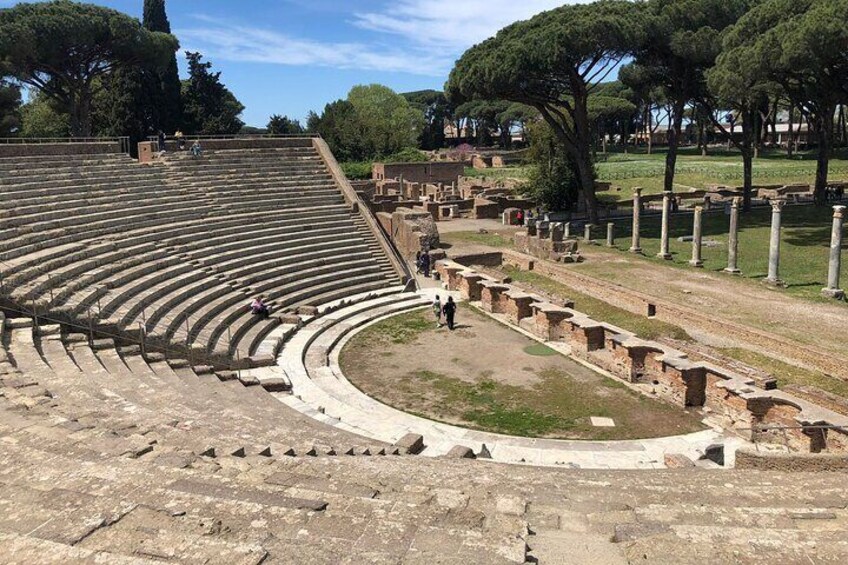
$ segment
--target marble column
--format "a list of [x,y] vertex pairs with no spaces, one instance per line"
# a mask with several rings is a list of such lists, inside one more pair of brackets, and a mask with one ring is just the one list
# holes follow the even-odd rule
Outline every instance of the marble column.
[[740,274],[741,272],[737,265],[738,255],[738,226],[740,202],[740,198],[733,198],[730,210],[730,224],[728,238],[728,264],[724,271],[733,274]]
[[607,224],[607,241],[606,243],[607,247],[615,247],[615,237],[614,233],[615,225],[612,221]]
[[592,236],[592,231],[593,225],[589,223],[587,223],[584,227],[584,241],[588,243],[589,242],[591,242]]
[[843,224],[846,206],[842,205],[833,206],[834,211],[832,229],[827,287],[822,290],[822,295],[830,298],[843,299],[845,296],[845,292],[839,288],[839,284],[841,263]]
[[785,200],[779,199],[771,201],[772,211],[772,217],[769,256],[768,277],[763,281],[770,285],[777,286],[784,286],[783,282],[779,277],[780,244],[781,234],[781,219],[782,209],[785,204]]
[[694,210],[693,227],[692,252],[692,256],[689,264],[694,267],[703,267],[703,263],[701,254],[702,248],[702,206],[696,206]]
[[634,188],[633,201],[632,237],[632,243],[629,252],[638,254],[642,252],[640,244],[640,228],[641,206],[641,196],[642,188]]
[[567,239],[571,238],[570,227],[571,227],[570,222],[567,222],[563,223],[563,239]]
[[661,247],[660,251],[656,257],[671,261],[672,257],[669,250],[669,227],[670,215],[671,199],[674,194],[670,191],[665,191],[663,195],[662,222],[661,231]]

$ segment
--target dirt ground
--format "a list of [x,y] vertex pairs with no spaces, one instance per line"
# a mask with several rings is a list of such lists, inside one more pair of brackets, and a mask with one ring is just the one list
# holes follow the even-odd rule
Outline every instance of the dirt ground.
[[[454,331],[436,327],[434,318],[429,310],[406,314],[377,324],[357,335],[342,351],[341,364],[347,378],[367,394],[396,408],[437,420],[482,430],[528,436],[579,439],[630,439],[674,435],[703,429],[696,415],[639,394],[533,341],[467,306],[462,306],[457,315],[458,328]],[[593,427],[590,416],[610,417],[617,423],[614,428]]]
[[[576,273],[593,277],[707,313],[719,320],[723,318],[805,344],[825,349],[848,361],[848,312],[844,304],[810,301],[786,294],[762,284],[715,272],[666,266],[595,246],[580,245],[580,251],[587,260],[582,263],[567,266]],[[448,235],[461,229],[474,232],[481,228],[488,230],[490,234],[500,233],[509,239],[516,228],[499,226],[492,221],[463,220],[455,225],[450,222],[440,223],[439,229]],[[704,335],[689,331],[708,345],[723,347],[746,346],[734,340],[727,341],[717,334]],[[481,252],[479,244],[456,243],[448,251],[449,255]],[[791,360],[791,356],[785,352],[770,352],[785,360]]]

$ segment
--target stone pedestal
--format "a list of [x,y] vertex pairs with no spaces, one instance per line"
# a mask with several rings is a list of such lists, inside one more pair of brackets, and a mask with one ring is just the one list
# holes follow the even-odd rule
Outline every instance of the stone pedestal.
[[148,141],[138,143],[138,161],[143,164],[150,163],[154,160],[154,146],[153,142]]
[[667,191],[663,193],[662,215],[661,238],[661,248],[656,257],[666,260],[671,260],[672,256],[669,250],[669,227],[670,215],[671,199],[674,193]]
[[768,275],[764,281],[767,284],[773,286],[784,286],[784,282],[779,277],[780,244],[781,228],[781,219],[782,209],[785,204],[785,200],[774,200],[771,202],[772,210],[772,217],[770,243],[769,258]]
[[562,224],[563,228],[563,238],[568,240],[571,236],[570,230],[571,226],[570,222],[566,222]]
[[839,288],[841,261],[843,222],[846,206],[842,205],[838,205],[833,207],[834,212],[833,217],[828,276],[827,287],[822,290],[822,295],[829,298],[842,299],[845,297],[845,292]]
[[615,238],[614,233],[615,225],[612,221],[607,224],[607,241],[606,243],[607,247],[615,247]]
[[728,264],[724,271],[733,274],[740,274],[741,272],[738,268],[737,264],[738,254],[738,226],[740,198],[734,198],[731,205],[730,212],[730,224],[728,238]]
[[592,231],[593,225],[588,223],[584,225],[584,240],[586,243],[590,243],[592,238]]
[[692,257],[688,264],[694,267],[703,267],[703,263],[701,255],[702,247],[702,207],[696,206],[694,210],[693,227]]
[[634,188],[633,203],[632,234],[632,243],[629,251],[632,253],[641,253],[642,251],[640,244],[640,227],[641,205],[641,196],[642,188]]

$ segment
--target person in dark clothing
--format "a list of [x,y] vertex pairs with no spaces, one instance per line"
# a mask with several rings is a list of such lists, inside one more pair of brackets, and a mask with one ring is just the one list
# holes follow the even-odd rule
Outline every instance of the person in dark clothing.
[[250,305],[251,313],[255,316],[257,316],[261,319],[267,319],[270,315],[270,310],[266,304],[262,301],[261,297],[256,297]]
[[428,252],[422,254],[420,261],[421,261],[421,271],[425,277],[430,278],[431,259]]
[[456,303],[454,302],[452,297],[448,297],[447,302],[443,305],[443,310],[449,330],[454,330],[454,321],[456,310]]
[[416,265],[416,274],[420,274],[421,272],[421,259],[422,253],[420,250],[416,252],[415,267]]
[[163,153],[166,149],[166,139],[165,135],[163,131],[159,131],[158,136],[158,150]]

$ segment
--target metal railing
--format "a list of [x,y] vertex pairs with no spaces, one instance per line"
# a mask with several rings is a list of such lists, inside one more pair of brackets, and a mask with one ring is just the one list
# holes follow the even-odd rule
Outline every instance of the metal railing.
[[0,145],[25,145],[68,144],[72,145],[76,144],[97,143],[104,144],[111,143],[115,143],[119,144],[121,153],[129,154],[130,150],[130,138],[127,136],[116,136],[112,137],[10,137],[0,138]]

